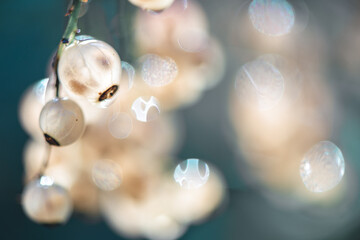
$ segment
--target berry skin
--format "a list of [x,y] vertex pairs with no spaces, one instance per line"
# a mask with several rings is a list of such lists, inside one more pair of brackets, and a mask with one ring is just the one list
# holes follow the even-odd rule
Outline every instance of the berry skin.
[[102,41],[92,39],[88,37],[83,40],[75,40],[72,44],[65,48],[59,61],[58,71],[59,79],[68,92],[85,98],[89,101],[101,107],[106,107],[111,104],[117,95],[122,71],[120,58],[116,51],[108,44]]
[[22,204],[24,211],[29,218],[34,221],[41,224],[53,226],[54,225],[58,225],[66,222],[68,219],[72,211],[72,202],[70,196],[66,190],[62,187],[56,184],[54,184],[51,178],[46,176],[42,176],[42,177],[31,182],[27,184],[24,190],[22,197]]
[[43,108],[40,114],[40,127],[43,132],[45,139],[49,144],[57,146],[63,146],[71,144],[81,137],[85,127],[85,122],[82,110],[78,105],[78,104],[71,100],[66,98],[55,98],[47,103]]

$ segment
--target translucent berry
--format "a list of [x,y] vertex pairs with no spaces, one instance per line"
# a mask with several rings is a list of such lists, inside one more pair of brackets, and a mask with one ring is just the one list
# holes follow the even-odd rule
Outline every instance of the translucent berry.
[[26,91],[21,100],[19,108],[19,116],[20,122],[25,131],[30,134],[32,138],[38,139],[42,139],[42,133],[39,127],[39,116],[42,109],[45,103],[46,91],[48,84],[49,79],[47,78],[34,83],[31,87],[29,87]]
[[108,44],[102,41],[92,39],[88,37],[84,37],[70,45],[64,50],[60,59],[58,68],[58,72],[60,80],[67,90],[76,95],[84,97],[93,103],[97,104],[102,107],[106,107],[111,104],[117,95],[122,71],[120,58],[116,51]]
[[48,143],[52,145],[59,146],[69,145],[79,139],[82,134],[84,130],[85,125],[83,113],[81,109],[78,104],[71,100],[64,98],[55,98],[47,103],[43,108],[40,114],[40,127],[42,130],[45,138]]
[[55,184],[51,178],[46,176],[42,176],[41,178],[33,181],[28,184],[25,188],[22,197],[22,205],[25,212],[28,217],[32,220],[36,222],[41,224],[52,225],[56,225],[64,223],[67,221],[72,211],[72,202],[70,197],[68,193],[64,188],[60,186]]
[[92,178],[96,186],[102,190],[106,191],[110,191],[114,190],[120,186],[122,179],[121,169],[119,165],[115,162],[111,160],[100,160],[96,161],[92,169]]
[[108,123],[108,129],[111,135],[115,138],[120,139],[124,139],[128,137],[130,135],[133,128],[133,123],[131,118],[128,114],[124,113],[115,113],[109,118]]

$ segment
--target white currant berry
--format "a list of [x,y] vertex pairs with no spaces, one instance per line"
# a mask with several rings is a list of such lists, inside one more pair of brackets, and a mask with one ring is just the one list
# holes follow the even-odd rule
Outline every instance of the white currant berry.
[[117,96],[122,71],[120,58],[116,51],[111,46],[104,42],[87,37],[83,39],[74,41],[74,43],[65,48],[59,61],[58,72],[60,81],[69,92],[86,98],[91,102],[97,104],[101,107],[106,107],[114,101],[116,94]]
[[119,187],[122,181],[122,171],[118,163],[114,161],[107,159],[103,159],[105,160],[100,160],[96,161],[92,169],[92,177],[93,181],[98,188],[105,191],[110,191],[114,190]]
[[74,142],[81,137],[85,127],[85,123],[83,113],[81,109],[78,104],[71,100],[66,98],[55,98],[47,103],[43,108],[40,114],[40,128],[42,129],[45,138],[48,143],[52,145],[61,146],[68,145]]
[[133,128],[133,123],[132,119],[128,114],[124,113],[115,113],[109,118],[108,123],[108,129],[111,135],[115,138],[120,139],[124,139],[128,137],[131,133]]
[[27,89],[21,100],[19,108],[19,119],[23,129],[35,139],[42,139],[42,133],[40,129],[38,124],[40,112],[43,107],[45,103],[45,95],[49,79],[47,78],[35,83]]
[[38,223],[49,225],[55,225],[63,223],[67,221],[72,211],[72,202],[70,196],[66,190],[62,187],[58,185],[54,184],[53,179],[46,176],[42,176],[42,177],[31,182],[25,187],[22,197],[22,205],[25,212],[28,217],[34,221]]

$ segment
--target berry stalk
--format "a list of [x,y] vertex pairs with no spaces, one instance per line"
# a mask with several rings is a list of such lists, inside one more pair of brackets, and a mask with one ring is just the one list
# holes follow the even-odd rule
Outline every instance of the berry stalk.
[[[69,16],[69,20],[66,28],[58,47],[57,52],[52,64],[56,79],[55,88],[56,86],[56,98],[60,97],[59,96],[59,91],[60,83],[57,70],[59,61],[62,53],[65,47],[73,42],[74,39],[78,29],[77,26],[80,11],[81,5],[82,2],[86,2],[88,0],[73,0],[72,4],[65,15],[65,16]],[[49,163],[50,157],[51,147],[49,144],[47,151],[47,153],[43,162],[43,164],[40,170],[40,176],[43,175]]]
[[45,171],[49,163],[50,159],[51,151],[51,147],[52,149],[51,145],[47,144],[46,152],[45,155],[43,163],[40,169],[39,173],[37,177],[39,178],[45,174]]
[[55,57],[53,64],[53,69],[55,74],[56,80],[55,86],[56,88],[56,97],[59,97],[59,89],[60,83],[57,70],[58,67],[58,63],[61,56],[62,52],[66,46],[72,43],[74,39],[78,29],[77,26],[79,16],[81,5],[81,3],[86,1],[80,0],[73,0],[73,4],[71,6],[68,10],[65,16],[69,16],[69,20],[66,28],[62,38],[59,44],[56,56]]

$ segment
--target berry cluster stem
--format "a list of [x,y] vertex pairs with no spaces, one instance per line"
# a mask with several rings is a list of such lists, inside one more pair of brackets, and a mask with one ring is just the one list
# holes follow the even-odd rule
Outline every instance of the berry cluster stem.
[[50,159],[52,146],[48,144],[47,144],[44,160],[42,165],[40,169],[38,177],[40,177],[44,175],[45,174],[45,170],[47,169]]
[[[52,65],[56,80],[55,84],[56,90],[56,96],[58,99],[59,95],[59,91],[60,83],[57,70],[58,68],[58,64],[62,53],[65,47],[73,42],[74,39],[78,29],[77,25],[80,11],[81,4],[82,2],[86,2],[88,0],[73,0],[72,4],[68,10],[65,16],[69,16],[69,20],[66,28],[62,38],[60,42],[54,59]],[[51,146],[49,145],[48,145],[47,153],[44,160],[40,170],[40,176],[43,175],[49,163],[51,150]]]
[[66,28],[62,38],[59,44],[57,52],[55,58],[53,62],[53,69],[55,74],[56,80],[55,86],[56,88],[56,97],[59,97],[59,91],[60,83],[57,70],[59,61],[62,53],[66,46],[72,43],[74,39],[78,29],[77,25],[81,6],[81,3],[86,1],[80,0],[73,0],[72,4],[68,10],[65,16],[69,16],[69,20]]

